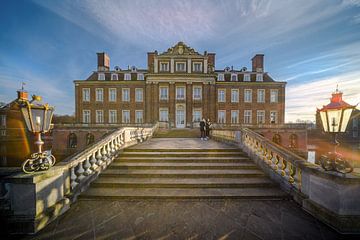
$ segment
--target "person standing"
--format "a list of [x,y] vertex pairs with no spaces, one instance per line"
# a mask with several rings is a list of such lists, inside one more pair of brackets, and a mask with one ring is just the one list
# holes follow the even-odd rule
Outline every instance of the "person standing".
[[210,130],[211,124],[210,119],[207,119],[206,123],[205,124],[205,133],[206,139],[209,139],[210,137]]
[[205,140],[206,138],[205,134],[206,126],[205,127],[206,123],[206,120],[203,118],[200,122],[200,128],[201,136],[201,140]]

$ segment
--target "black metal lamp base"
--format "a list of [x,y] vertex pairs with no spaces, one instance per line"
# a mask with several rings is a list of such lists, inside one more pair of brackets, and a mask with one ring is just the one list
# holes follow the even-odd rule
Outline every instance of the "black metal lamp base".
[[49,169],[54,165],[56,160],[54,156],[49,152],[45,151],[46,152],[35,153],[31,154],[31,156],[29,159],[25,160],[23,164],[22,165],[22,169],[24,173],[32,173],[40,171],[45,171]]

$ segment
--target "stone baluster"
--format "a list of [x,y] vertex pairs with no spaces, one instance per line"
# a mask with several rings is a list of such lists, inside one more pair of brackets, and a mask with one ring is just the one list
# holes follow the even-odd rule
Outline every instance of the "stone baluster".
[[108,142],[106,145],[107,157],[107,165],[108,165],[112,162],[113,158],[112,158],[113,156],[111,152],[110,143],[112,142]]
[[266,161],[269,166],[271,167],[272,165],[272,161],[273,155],[271,150],[269,149],[268,148],[267,155],[267,161]]
[[96,155],[97,163],[98,166],[102,166],[104,163],[102,160],[101,148],[100,147],[97,151]]
[[294,184],[295,181],[294,176],[296,173],[296,169],[292,163],[290,162],[288,162],[288,164],[289,174],[288,172],[289,177],[288,181],[292,184]]
[[77,177],[76,181],[79,183],[85,178],[84,172],[85,172],[84,168],[83,167],[83,163],[85,162],[81,162],[77,165],[75,175],[76,173]]
[[282,157],[279,159],[281,160],[280,163],[280,172],[281,176],[285,177],[286,179],[286,171],[285,171],[287,167],[287,161]]
[[95,152],[91,155],[90,162],[91,166],[91,170],[95,171],[98,167],[97,163],[96,165],[97,160],[95,156]]
[[92,173],[90,161],[91,157],[91,156],[92,155],[88,156],[84,162],[83,166],[84,168],[84,172],[85,170],[84,175],[87,176],[88,176]]
[[294,180],[294,185],[295,185],[297,189],[301,191],[302,183],[302,172],[301,168],[297,168],[299,167],[295,168],[296,172],[295,170],[294,178],[295,182]]
[[70,170],[70,185],[71,189],[74,189],[78,184],[77,180],[76,182],[77,177],[75,173],[75,167],[71,167]]
[[102,149],[101,152],[103,165],[106,169],[107,162],[107,158],[108,160],[106,149],[104,145],[101,149]]

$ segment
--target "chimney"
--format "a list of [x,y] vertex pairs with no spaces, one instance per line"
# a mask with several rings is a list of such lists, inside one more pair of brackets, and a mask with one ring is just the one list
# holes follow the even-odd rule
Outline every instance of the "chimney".
[[149,73],[153,73],[154,71],[154,61],[156,54],[157,56],[157,51],[153,52],[148,52],[147,54],[148,58],[147,59],[148,71]]
[[264,54],[256,54],[252,59],[252,71],[255,72],[264,72]]
[[98,71],[109,71],[110,69],[110,59],[107,53],[103,52],[99,53],[97,53],[98,61]]
[[215,53],[207,53],[208,57],[208,65],[212,66],[215,70]]
[[18,90],[17,93],[17,99],[23,101],[29,100],[28,99],[28,92],[23,90]]

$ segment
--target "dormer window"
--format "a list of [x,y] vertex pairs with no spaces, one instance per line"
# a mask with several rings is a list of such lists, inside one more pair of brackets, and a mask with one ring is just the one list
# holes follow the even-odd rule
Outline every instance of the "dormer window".
[[224,81],[224,74],[218,74],[218,81]]
[[129,73],[125,73],[124,76],[124,80],[129,81],[127,80],[131,80],[131,74]]
[[137,76],[137,80],[144,80],[144,74],[140,73],[138,73]]
[[131,72],[136,72],[137,70],[138,69],[134,66],[131,67]]
[[237,81],[238,80],[237,75],[238,74],[232,74],[231,77],[231,81]]
[[118,74],[114,74],[114,72],[111,76],[111,80],[118,80]]
[[250,82],[250,74],[245,74],[244,77],[244,82]]
[[160,71],[163,72],[168,72],[169,70],[169,63],[167,62],[160,62]]
[[181,72],[185,72],[186,70],[186,66],[185,62],[177,62],[176,65],[176,71]]
[[202,72],[202,63],[200,62],[194,62],[193,65],[193,72]]
[[98,80],[105,80],[105,73],[98,73]]
[[262,82],[263,80],[263,74],[256,74],[256,81]]

